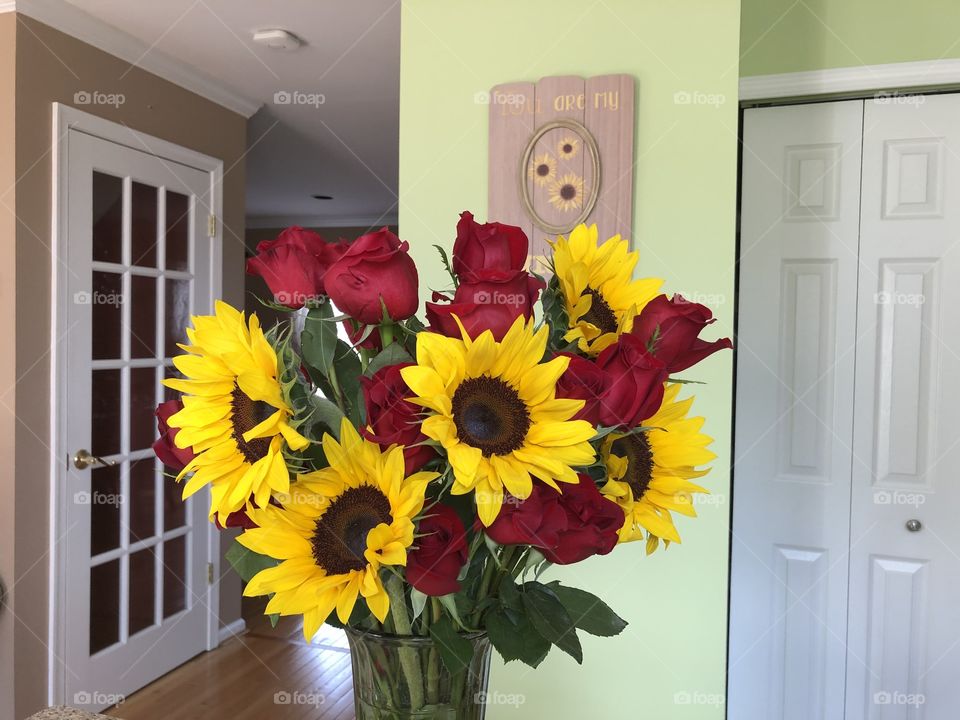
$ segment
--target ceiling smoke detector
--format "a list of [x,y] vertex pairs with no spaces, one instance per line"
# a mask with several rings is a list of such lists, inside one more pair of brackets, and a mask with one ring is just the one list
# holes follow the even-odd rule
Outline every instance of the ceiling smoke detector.
[[297,50],[301,46],[302,42],[295,34],[283,29],[266,29],[253,32],[253,41],[274,49],[289,51]]

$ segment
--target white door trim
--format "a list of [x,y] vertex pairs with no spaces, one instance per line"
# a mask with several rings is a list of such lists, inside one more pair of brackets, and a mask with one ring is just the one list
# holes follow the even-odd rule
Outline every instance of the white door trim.
[[739,82],[739,101],[745,102],[825,95],[860,94],[872,92],[912,89],[948,88],[960,85],[960,59],[941,59],[935,60],[849,67],[812,71],[742,77]]
[[[54,448],[49,469],[50,499],[49,535],[48,702],[55,706],[65,702],[66,672],[60,659],[65,656],[65,624],[64,553],[60,552],[58,540],[63,534],[62,524],[69,492],[62,479],[66,449],[59,447],[66,419],[59,410],[65,407],[65,386],[59,380],[70,360],[57,350],[61,319],[66,317],[66,280],[57,265],[66,256],[67,186],[70,131],[77,131],[206,172],[210,178],[210,204],[217,219],[214,237],[210,238],[210,306],[222,293],[222,195],[223,161],[59,103],[53,102],[52,107],[51,245],[52,251],[50,365],[50,447]],[[207,648],[211,649],[219,645],[219,582],[207,585],[205,603],[207,610]],[[213,567],[213,578],[220,577],[219,533],[211,523],[208,527],[208,561]]]

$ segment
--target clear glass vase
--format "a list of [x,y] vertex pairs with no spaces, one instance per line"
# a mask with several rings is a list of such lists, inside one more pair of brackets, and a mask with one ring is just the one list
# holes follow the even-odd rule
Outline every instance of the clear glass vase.
[[464,634],[474,648],[470,664],[459,673],[451,674],[443,663],[436,643],[429,637],[387,635],[360,631],[347,627],[346,631],[351,651],[356,716],[358,720],[483,720],[485,715],[491,646],[485,633]]

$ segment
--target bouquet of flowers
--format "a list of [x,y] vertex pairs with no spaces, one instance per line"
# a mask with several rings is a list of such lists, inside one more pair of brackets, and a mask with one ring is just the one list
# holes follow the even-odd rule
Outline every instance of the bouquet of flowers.
[[419,321],[419,279],[407,245],[386,228],[347,242],[330,243],[297,226],[260,245],[246,267],[271,287],[273,308],[291,315],[270,329],[221,301],[212,316],[195,317],[175,366],[182,376],[165,382],[183,396],[158,408],[161,434],[155,449],[167,465],[181,468],[185,498],[209,486],[212,521],[244,528],[228,557],[246,582],[245,596],[269,595],[268,615],[302,615],[304,636],[310,641],[324,622],[346,628],[351,643],[358,717],[481,717],[490,645],[506,660],[538,666],[553,646],[582,662],[579,632],[612,637],[627,624],[594,594],[543,578],[549,566],[577,563],[635,541],[644,541],[647,554],[681,541],[673,515],[695,516],[693,495],[707,491],[695,482],[708,472],[710,438],[700,432],[704,419],[689,415],[693,398],[681,398],[681,373],[731,342],[698,337],[713,318],[707,307],[660,293],[660,279],[632,277],[639,257],[618,234],[600,243],[596,226],[580,226],[551,244],[549,281],[528,271],[528,239],[519,228],[497,223],[480,224],[466,211],[459,220],[452,259],[438,246],[451,288],[434,293]]

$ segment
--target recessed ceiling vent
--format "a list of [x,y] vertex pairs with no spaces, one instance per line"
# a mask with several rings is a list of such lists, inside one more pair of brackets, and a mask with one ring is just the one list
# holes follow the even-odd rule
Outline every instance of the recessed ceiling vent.
[[302,42],[295,34],[283,29],[276,28],[254,31],[253,38],[254,42],[275,49],[287,51],[295,51],[301,46]]

